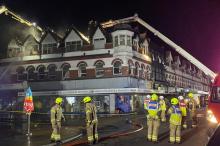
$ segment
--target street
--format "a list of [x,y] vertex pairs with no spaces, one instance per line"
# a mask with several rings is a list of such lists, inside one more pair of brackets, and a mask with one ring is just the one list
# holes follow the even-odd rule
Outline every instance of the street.
[[[186,130],[182,131],[182,143],[180,144],[169,144],[168,141],[169,138],[168,127],[163,129],[164,132],[159,134],[159,143],[155,144],[147,141],[146,138],[147,130],[146,126],[143,127],[145,128],[141,131],[134,134],[128,135],[130,136],[125,136],[100,142],[97,146],[113,146],[111,145],[118,146],[132,146],[137,145],[142,146],[146,145],[150,146],[152,145],[165,146],[173,146],[177,145],[186,146],[205,146],[205,145],[207,141],[206,130],[207,128],[206,121],[205,117],[200,117],[199,120],[199,125],[197,128],[193,129],[190,128]],[[164,127],[168,125],[162,124],[161,127]],[[141,123],[146,125],[145,122],[141,121],[143,122]]]

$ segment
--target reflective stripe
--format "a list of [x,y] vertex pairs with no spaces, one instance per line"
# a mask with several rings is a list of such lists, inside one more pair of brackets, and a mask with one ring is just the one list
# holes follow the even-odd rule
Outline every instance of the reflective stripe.
[[91,113],[91,111],[89,110],[87,110],[86,113]]
[[88,139],[88,141],[93,141],[93,139],[94,141],[93,136],[89,136]]
[[153,135],[152,137],[152,141],[157,141],[157,136]]
[[170,142],[175,142],[175,137],[170,137]]
[[148,135],[148,139],[152,139],[152,135]]

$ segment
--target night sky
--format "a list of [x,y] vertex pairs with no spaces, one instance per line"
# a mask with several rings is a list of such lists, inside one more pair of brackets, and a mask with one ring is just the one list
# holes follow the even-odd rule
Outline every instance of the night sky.
[[[63,31],[72,24],[74,25],[83,32],[87,32],[88,21],[92,19],[102,22],[111,19],[117,19],[132,16],[136,13],[149,24],[158,30],[176,43],[184,48],[189,52],[212,70],[216,72],[220,72],[220,1],[216,0],[145,0],[141,1],[135,0],[116,0],[101,1],[89,0],[61,0],[58,2],[46,0],[4,0],[3,2],[0,0],[0,4],[4,3],[10,9],[31,21],[34,21],[42,27],[50,27],[59,32]],[[13,26],[6,24],[5,18],[1,20],[2,16],[0,18],[0,47],[2,49],[8,40],[2,37],[5,35],[9,36],[6,28]]]

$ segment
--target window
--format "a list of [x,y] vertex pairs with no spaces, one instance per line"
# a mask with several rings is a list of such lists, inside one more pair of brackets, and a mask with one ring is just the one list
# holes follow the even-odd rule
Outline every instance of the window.
[[116,48],[119,44],[118,39],[118,36],[115,36],[115,40],[114,45]]
[[62,74],[63,80],[70,78],[70,71],[69,73],[70,65],[68,64],[64,64],[62,67]]
[[120,61],[116,61],[113,66],[113,74],[116,75],[123,73],[121,72],[121,68],[122,66]]
[[128,72],[130,76],[132,74],[132,70],[133,66],[130,62],[128,66]]
[[95,64],[96,68],[96,77],[100,77],[104,76],[104,68],[103,70],[104,63],[100,61]]
[[137,63],[135,66],[134,75],[137,76],[138,76],[139,72],[139,67]]
[[27,79],[30,80],[34,80],[35,78],[35,73],[34,75],[35,68],[32,66],[31,66],[27,68],[28,76],[27,74]]
[[95,41],[104,40],[104,38],[97,38],[95,39],[93,40]]
[[143,78],[145,77],[144,72],[144,66],[141,66],[140,76]]
[[17,79],[18,81],[22,81],[25,80],[25,76],[24,71],[25,71],[24,67],[18,67],[16,71],[17,73]]
[[53,64],[52,64],[48,66],[48,77],[51,81],[52,80],[56,78],[56,66]]
[[120,35],[120,45],[125,45],[125,35]]
[[51,43],[53,44],[43,44],[43,54],[50,54],[57,53],[57,44],[55,43]]
[[132,41],[131,36],[127,35],[127,46],[131,46],[132,45]]
[[215,102],[220,102],[220,87],[213,87],[212,92],[212,97],[211,95],[212,100],[210,101]]
[[79,66],[79,77],[86,77],[87,72],[86,71],[86,66],[88,66],[84,63],[80,63]]
[[69,42],[66,42],[66,52],[69,52],[76,51],[80,50],[82,46],[81,41],[73,41]]
[[38,66],[38,79],[41,80],[45,79],[46,78],[45,67],[44,66],[40,66],[39,68]]

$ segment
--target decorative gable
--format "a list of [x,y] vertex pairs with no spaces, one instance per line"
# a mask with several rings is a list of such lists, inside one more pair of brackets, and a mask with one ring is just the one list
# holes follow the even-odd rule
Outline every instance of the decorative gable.
[[57,42],[53,36],[52,37],[51,33],[47,33],[43,40],[42,39],[42,44],[50,44],[57,43]]
[[82,41],[81,37],[73,30],[72,29],[65,39],[65,42],[80,41]]
[[93,40],[94,48],[96,49],[100,49],[105,48],[106,40],[106,38],[103,33],[100,29],[99,27],[98,27],[94,35],[93,36]]

